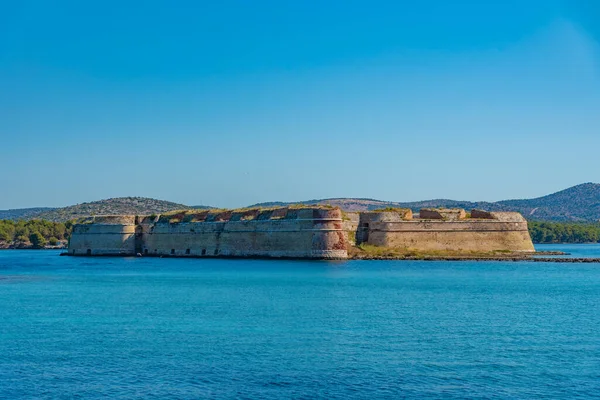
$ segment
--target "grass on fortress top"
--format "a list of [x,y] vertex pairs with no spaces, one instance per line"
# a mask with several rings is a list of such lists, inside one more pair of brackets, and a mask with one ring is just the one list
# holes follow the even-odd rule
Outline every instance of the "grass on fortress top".
[[390,212],[395,212],[403,214],[406,214],[410,212],[412,213],[412,210],[408,208],[390,207],[386,207],[384,208],[376,209],[371,212],[373,212],[377,213]]
[[358,259],[365,258],[369,259],[373,258],[416,259],[439,258],[466,257],[480,258],[515,257],[520,257],[525,258],[529,254],[512,252],[508,250],[497,250],[484,252],[482,251],[443,250],[422,251],[411,249],[401,249],[376,246],[363,243],[356,247],[351,247],[348,249],[349,257]]
[[[198,210],[177,210],[168,212],[160,215],[158,219],[158,223],[203,222],[245,221],[258,220],[293,219],[297,217],[297,211],[307,209],[333,210],[339,208],[328,205],[310,205],[297,204],[284,207],[262,207],[231,209],[213,209],[200,211]],[[149,218],[155,218],[158,216],[154,215]]]
[[[331,210],[340,208],[329,205],[311,205],[296,204],[282,207],[257,207],[233,209],[225,209],[215,208],[200,210],[202,209],[183,209],[168,211],[160,214],[154,213],[147,215],[137,215],[143,218],[143,222],[148,223],[158,222],[163,223],[198,222],[207,221],[216,222],[234,220],[252,220],[257,219],[261,220],[274,219],[296,218],[295,212],[299,210],[308,209]],[[77,224],[92,224],[98,222],[107,223],[120,223],[133,224],[134,215],[96,215],[79,218],[74,222]]]

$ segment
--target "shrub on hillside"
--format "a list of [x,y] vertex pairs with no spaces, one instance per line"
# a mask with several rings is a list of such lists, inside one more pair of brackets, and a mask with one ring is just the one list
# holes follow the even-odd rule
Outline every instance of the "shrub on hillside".
[[47,241],[46,240],[42,235],[42,234],[38,232],[35,232],[31,234],[30,233],[29,240],[32,244],[34,248],[42,248],[46,245]]

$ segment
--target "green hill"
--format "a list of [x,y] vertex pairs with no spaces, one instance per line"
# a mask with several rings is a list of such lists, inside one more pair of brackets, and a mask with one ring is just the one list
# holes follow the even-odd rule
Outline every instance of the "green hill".
[[93,215],[133,215],[156,214],[174,210],[192,208],[185,205],[172,202],[140,197],[123,197],[103,200],[80,204],[72,206],[45,211],[37,214],[32,217],[53,221],[66,221],[77,218]]
[[40,207],[35,208],[12,209],[6,210],[0,210],[0,220],[27,220],[33,218],[40,213],[54,210],[54,208]]
[[[600,222],[600,184],[586,183],[553,194],[533,199],[507,200],[496,202],[479,202],[438,199],[415,202],[394,202],[363,198],[339,198],[319,199],[297,202],[272,202],[255,204],[251,207],[283,206],[291,204],[326,205],[338,206],[347,211],[365,211],[389,207],[410,208],[417,212],[420,208],[442,207],[471,209],[476,208],[492,211],[516,211],[522,213],[528,220],[547,221]],[[166,201],[140,197],[122,197],[80,204],[62,208],[38,208],[7,210],[0,210],[0,219],[16,220],[38,218],[61,222],[80,217],[92,215],[156,214],[174,210],[196,208],[201,209],[212,208],[204,206],[190,206]]]
[[[475,208],[493,211],[516,211],[522,213],[527,219],[542,221],[558,221],[593,222],[600,221],[600,184],[592,183],[584,183],[556,193],[534,199],[508,200],[496,202],[483,202],[461,201],[446,199],[438,199],[415,202],[393,202],[370,199],[350,198],[340,198],[318,199],[298,202],[306,205],[319,204],[327,204],[338,206],[347,211],[365,211],[388,207],[410,208],[417,212],[422,208],[432,208],[439,207],[471,209]],[[292,203],[273,202],[258,204],[262,206],[283,205]]]
[[497,203],[500,207],[521,212],[527,218],[533,220],[564,221],[600,221],[600,184],[592,183],[585,183],[550,195],[528,200],[511,200],[501,201]]

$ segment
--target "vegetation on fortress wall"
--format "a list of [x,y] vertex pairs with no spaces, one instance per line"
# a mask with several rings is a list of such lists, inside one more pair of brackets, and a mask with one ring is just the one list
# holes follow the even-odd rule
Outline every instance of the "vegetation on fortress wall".
[[70,234],[72,226],[72,222],[61,223],[42,220],[36,220],[22,221],[0,220],[0,242],[11,244],[32,245],[35,247],[43,247],[48,244],[51,245],[56,245],[61,241],[67,240]]
[[[229,209],[194,209],[174,210],[160,214],[158,221],[160,223],[168,223],[211,222],[240,221],[260,220],[287,219],[295,219],[297,216],[297,211],[304,209],[315,209],[328,210],[334,207],[327,205],[322,205],[308,206],[300,204],[294,204],[284,207],[262,207]],[[148,216],[152,219],[157,218],[155,214]]]
[[439,257],[486,257],[490,258],[502,256],[515,255],[509,251],[471,251],[431,250],[427,251],[412,249],[402,249],[376,246],[364,243],[356,247],[349,249],[349,255],[354,258],[396,258],[425,259]]
[[585,223],[555,222],[545,222],[529,221],[528,224],[533,243],[593,243],[600,242],[600,223],[591,224]]

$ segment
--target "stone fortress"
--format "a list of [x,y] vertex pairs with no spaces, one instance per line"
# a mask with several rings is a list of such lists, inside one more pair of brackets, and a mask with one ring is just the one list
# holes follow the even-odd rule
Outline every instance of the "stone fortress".
[[508,252],[534,252],[534,247],[528,229],[527,221],[517,212],[488,212],[474,209],[468,215],[463,209],[422,209],[417,217],[413,216],[411,210],[381,211],[359,213],[355,239],[357,245],[364,243],[382,247],[415,250],[421,252],[489,252],[493,251]]
[[421,252],[481,253],[486,252],[533,252],[534,248],[528,230],[526,220],[517,212],[488,212],[477,210],[467,213],[461,209],[423,209],[417,216],[407,209],[388,209],[348,214],[337,208],[322,206],[290,206],[266,209],[216,210],[189,210],[149,216],[99,216],[86,218],[74,225],[67,255],[84,256],[136,256],[189,257],[250,257],[318,259],[346,259],[353,248],[365,245]]

